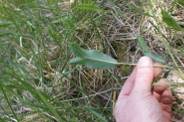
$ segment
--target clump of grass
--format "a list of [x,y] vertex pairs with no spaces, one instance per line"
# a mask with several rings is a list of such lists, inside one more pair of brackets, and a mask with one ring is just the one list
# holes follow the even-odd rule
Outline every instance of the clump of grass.
[[[0,64],[1,69],[0,76],[1,80],[0,85],[1,89],[0,96],[1,100],[0,105],[0,120],[5,121],[61,121],[114,121],[112,113],[116,98],[121,87],[133,67],[128,65],[120,66],[107,70],[103,70],[89,69],[83,66],[73,66],[68,63],[74,57],[68,45],[75,43],[79,44],[82,48],[87,49],[99,50],[121,62],[136,63],[139,58],[143,55],[136,43],[138,33],[147,41],[151,51],[164,55],[167,60],[169,66],[175,67],[182,66],[183,56],[183,44],[182,31],[175,30],[162,20],[161,10],[164,10],[171,15],[183,7],[176,2],[171,3],[169,6],[163,3],[163,6],[159,6],[161,1],[152,1],[149,3],[141,2],[137,2],[129,0],[123,2],[110,0],[95,1],[89,0],[85,1],[81,0],[69,1],[62,2],[58,0],[22,1],[12,0],[0,1],[0,26],[1,30],[0,37],[0,57],[1,55]],[[179,70],[180,76],[182,76],[180,68]],[[157,50],[162,48],[162,51]]]

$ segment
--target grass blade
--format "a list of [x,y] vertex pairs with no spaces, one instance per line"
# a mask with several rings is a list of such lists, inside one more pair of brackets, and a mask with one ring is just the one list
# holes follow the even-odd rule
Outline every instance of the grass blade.
[[0,22],[0,27],[5,27],[9,26],[13,24],[12,22]]
[[18,122],[18,119],[16,113],[14,111],[14,109],[13,109],[11,104],[6,94],[2,85],[1,83],[0,86],[0,87],[6,101],[7,101],[8,105],[9,106],[11,110],[13,115],[16,119]]
[[157,82],[152,84],[153,86],[157,85],[161,85],[161,84],[165,85],[165,84],[169,85],[173,85],[177,86],[184,87],[184,85],[179,83],[171,82]]
[[96,117],[102,120],[100,121],[107,122],[109,121],[100,114],[95,111],[91,110],[92,113],[96,116],[98,116]]
[[37,92],[41,99],[44,103],[52,112],[57,118],[59,121],[63,121],[63,120],[59,115],[54,108],[46,99],[41,93],[42,92],[40,92],[35,88],[36,93]]

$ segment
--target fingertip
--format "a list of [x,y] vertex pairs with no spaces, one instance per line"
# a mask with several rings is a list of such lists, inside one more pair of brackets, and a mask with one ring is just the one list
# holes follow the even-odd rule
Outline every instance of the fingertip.
[[137,68],[137,72],[135,78],[135,85],[133,91],[138,91],[142,93],[146,92],[150,92],[151,90],[151,84],[153,81],[153,76],[154,78],[153,73],[154,73],[153,68],[153,63],[151,58],[146,56],[143,57],[142,56],[138,62]]
[[[154,91],[159,94],[161,94],[167,89],[168,85],[166,84],[158,84],[160,85],[155,85],[154,87]],[[160,83],[168,82],[167,81],[167,79],[161,79],[157,82]]]
[[153,65],[153,62],[151,58],[147,56],[144,56],[140,58],[138,62],[138,67],[141,67],[144,66],[142,67],[147,66]]
[[[163,67],[154,67],[154,78],[156,78],[162,73],[163,69]],[[160,63],[154,63],[155,66],[162,66],[162,64]]]
[[161,100],[161,102],[164,104],[171,105],[173,103],[173,99],[172,92],[168,89],[166,90],[162,93]]
[[157,63],[154,63],[154,65],[158,65],[161,66],[163,64],[159,62],[155,62]]

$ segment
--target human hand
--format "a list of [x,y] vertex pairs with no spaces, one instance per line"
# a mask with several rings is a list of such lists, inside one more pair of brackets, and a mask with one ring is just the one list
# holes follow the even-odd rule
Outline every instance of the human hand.
[[[117,122],[170,122],[171,120],[172,95],[171,91],[166,88],[169,87],[165,84],[163,85],[157,85],[152,88],[151,84],[162,72],[163,68],[155,67],[154,69],[152,60],[148,57],[142,57],[139,61],[137,66],[132,73],[125,83],[120,93],[115,107],[114,114],[115,118]],[[162,79],[157,82],[167,82],[167,80],[166,79]],[[158,63],[155,65],[159,65]]]

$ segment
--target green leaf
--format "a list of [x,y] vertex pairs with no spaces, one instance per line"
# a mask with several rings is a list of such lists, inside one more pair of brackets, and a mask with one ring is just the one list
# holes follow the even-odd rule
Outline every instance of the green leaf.
[[165,62],[161,55],[159,55],[149,50],[149,49],[146,43],[143,38],[139,35],[137,33],[137,41],[140,48],[140,49],[144,55],[150,57],[154,62],[158,62],[163,63]]
[[83,9],[87,10],[91,10],[99,12],[103,12],[104,10],[99,8],[99,7],[96,6],[92,4],[82,4],[74,7],[75,8]]
[[75,64],[75,65],[77,64],[84,65],[89,68],[96,69],[107,69],[112,68],[116,66],[117,62],[116,60],[106,55],[99,51],[95,50],[85,50],[81,48],[76,44],[72,44],[70,47],[72,51],[72,52],[78,57],[70,61],[70,64]]
[[169,26],[176,30],[183,31],[183,30],[180,26],[174,19],[173,17],[169,15],[169,13],[163,10],[162,10],[161,14],[162,12],[162,18],[165,23]]
[[149,51],[150,52],[143,52],[144,55],[149,57],[155,62],[165,63],[165,62],[161,55],[159,55],[153,52]]
[[149,50],[147,45],[143,38],[139,35],[137,33],[137,41],[140,48],[142,52],[149,52]]

